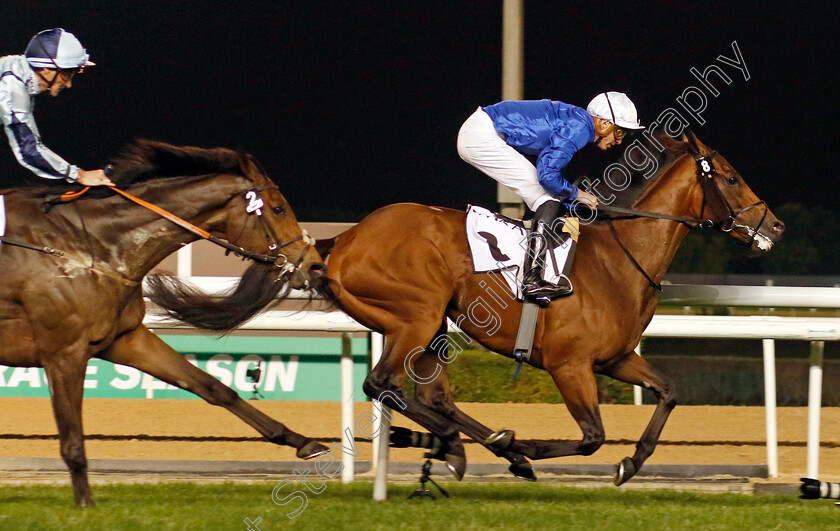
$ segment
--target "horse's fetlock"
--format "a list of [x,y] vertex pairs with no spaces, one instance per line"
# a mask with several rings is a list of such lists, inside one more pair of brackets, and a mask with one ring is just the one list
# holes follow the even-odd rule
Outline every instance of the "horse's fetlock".
[[62,445],[61,450],[61,456],[71,472],[81,472],[87,470],[87,461],[83,445],[72,443]]
[[274,428],[266,434],[265,433],[265,438],[269,441],[275,444],[282,445],[286,444],[286,435],[289,431],[283,426]]

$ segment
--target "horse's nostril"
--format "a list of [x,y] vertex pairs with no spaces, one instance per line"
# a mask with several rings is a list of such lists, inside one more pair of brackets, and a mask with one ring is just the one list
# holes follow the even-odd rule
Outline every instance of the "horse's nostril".
[[326,274],[326,268],[324,264],[317,263],[310,265],[309,270],[311,276],[315,278],[320,278]]
[[783,222],[779,221],[777,221],[773,226],[773,231],[779,234],[780,234],[785,230],[785,226]]

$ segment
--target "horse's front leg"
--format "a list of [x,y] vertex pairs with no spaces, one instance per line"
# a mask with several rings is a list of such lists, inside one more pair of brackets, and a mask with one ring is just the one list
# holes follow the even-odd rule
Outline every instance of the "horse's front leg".
[[600,372],[617,380],[651,389],[657,398],[657,406],[651,419],[637,445],[635,454],[632,458],[626,457],[619,463],[618,468],[614,481],[616,485],[620,485],[635,475],[646,460],[653,452],[657,444],[662,430],[671,412],[677,404],[676,392],[672,382],[647,363],[644,359],[634,352],[630,352],[618,361]]
[[93,506],[94,503],[88,480],[82,421],[82,406],[84,379],[87,364],[87,360],[80,355],[76,356],[65,352],[43,360],[43,365],[48,379],[53,410],[56,421],[60,442],[60,453],[70,472],[75,503],[80,506]]
[[199,369],[188,362],[183,357],[142,325],[118,338],[101,357],[106,360],[136,368],[161,380],[198,395],[210,404],[224,407],[240,418],[273,443],[291,446],[297,449],[297,457],[305,459],[313,458],[330,451],[327,447],[316,441],[295,432],[261,412],[239,397],[237,393],[212,376]]
[[578,441],[556,441],[514,440],[512,432],[495,432],[488,441],[491,447],[498,451],[504,449],[520,452],[532,459],[536,460],[573,455],[591,455],[603,444],[605,437],[599,407],[597,388],[592,367],[582,363],[576,366],[564,365],[549,371],[562,395],[567,408],[580,427],[583,437]]

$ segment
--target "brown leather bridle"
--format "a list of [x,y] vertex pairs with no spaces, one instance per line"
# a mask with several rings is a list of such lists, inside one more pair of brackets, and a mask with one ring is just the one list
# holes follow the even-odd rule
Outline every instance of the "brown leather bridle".
[[[713,158],[717,153],[713,151],[705,157],[693,157],[697,166],[698,178],[704,193],[703,204],[701,208],[701,218],[707,205],[707,193],[715,195],[728,213],[728,217],[719,222],[715,223],[715,228],[723,232],[728,233],[734,230],[744,230],[750,239],[742,245],[751,246],[759,235],[759,231],[767,216],[769,210],[765,202],[761,200],[738,210],[734,210],[720,188],[714,177],[718,174],[714,167]],[[759,221],[754,227],[737,223],[737,218],[744,213],[759,206],[763,206],[764,210]]]
[[[658,213],[618,207],[602,206],[596,207],[607,212],[612,212],[626,215],[618,217],[608,217],[607,221],[614,237],[621,248],[633,264],[645,277],[648,281],[650,286],[662,292],[661,284],[654,281],[632,254],[620,238],[613,224],[613,220],[647,218],[666,219],[682,223],[690,228],[701,227],[713,227],[723,232],[728,233],[734,230],[745,230],[750,240],[744,243],[745,246],[752,246],[760,235],[759,230],[766,218],[769,209],[764,201],[759,201],[743,208],[734,210],[717,183],[714,178],[717,173],[714,167],[713,158],[717,153],[713,151],[709,155],[702,157],[692,154],[697,167],[697,177],[703,192],[703,197],[700,218],[692,218],[672,216]],[[714,195],[729,214],[727,218],[717,222],[702,217],[706,209],[709,195]],[[741,214],[760,206],[764,206],[764,212],[755,227],[739,224],[735,221]]]

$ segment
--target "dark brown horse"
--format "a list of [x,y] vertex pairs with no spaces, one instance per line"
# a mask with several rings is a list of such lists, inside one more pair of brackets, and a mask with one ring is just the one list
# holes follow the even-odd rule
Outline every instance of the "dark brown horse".
[[[45,368],[60,439],[60,452],[70,471],[76,504],[87,505],[94,503],[88,483],[81,414],[85,371],[89,359],[97,357],[136,368],[231,411],[272,442],[297,448],[297,456],[308,459],[328,450],[323,445],[294,432],[254,408],[218,380],[193,366],[141,324],[147,310],[141,292],[141,281],[163,258],[199,236],[107,189],[94,189],[74,201],[43,208],[59,188],[5,190],[7,226],[0,254],[0,364]],[[302,288],[316,283],[325,270],[310,238],[303,234],[286,200],[249,155],[219,148],[207,150],[140,141],[113,162],[112,177],[117,186],[190,222],[209,233],[209,238],[255,260],[232,294],[218,302],[204,300],[198,309],[184,303],[184,293],[167,281],[154,282],[155,299],[165,306],[177,302],[172,311],[205,327],[223,330],[235,327],[268,304],[286,286]]]
[[[365,393],[400,411],[436,435],[444,444],[439,453],[456,477],[462,477],[466,465],[460,431],[511,461],[513,474],[534,480],[530,459],[593,454],[606,440],[599,410],[595,373],[653,390],[658,404],[632,458],[622,460],[614,482],[619,485],[633,476],[652,453],[667,418],[677,401],[673,383],[633,352],[658,305],[654,285],[660,282],[689,228],[687,224],[665,219],[622,217],[583,225],[571,275],[575,295],[555,301],[539,313],[530,365],[550,372],[569,410],[583,432],[580,441],[544,441],[515,440],[510,430],[492,431],[454,406],[448,390],[446,368],[460,347],[447,354],[446,321],[447,316],[470,337],[488,349],[511,358],[522,308],[505,289],[499,273],[474,274],[465,231],[464,212],[413,204],[395,204],[372,213],[353,228],[335,238],[328,259],[328,287],[338,306],[357,321],[387,337],[383,355],[364,383]],[[709,150],[690,133],[680,141],[661,134],[655,137],[662,148],[656,173],[642,178],[619,195],[624,207],[674,216],[712,220],[718,228],[760,252],[767,251],[780,237],[784,228],[723,157]],[[400,391],[409,371],[417,384],[413,399]]]

